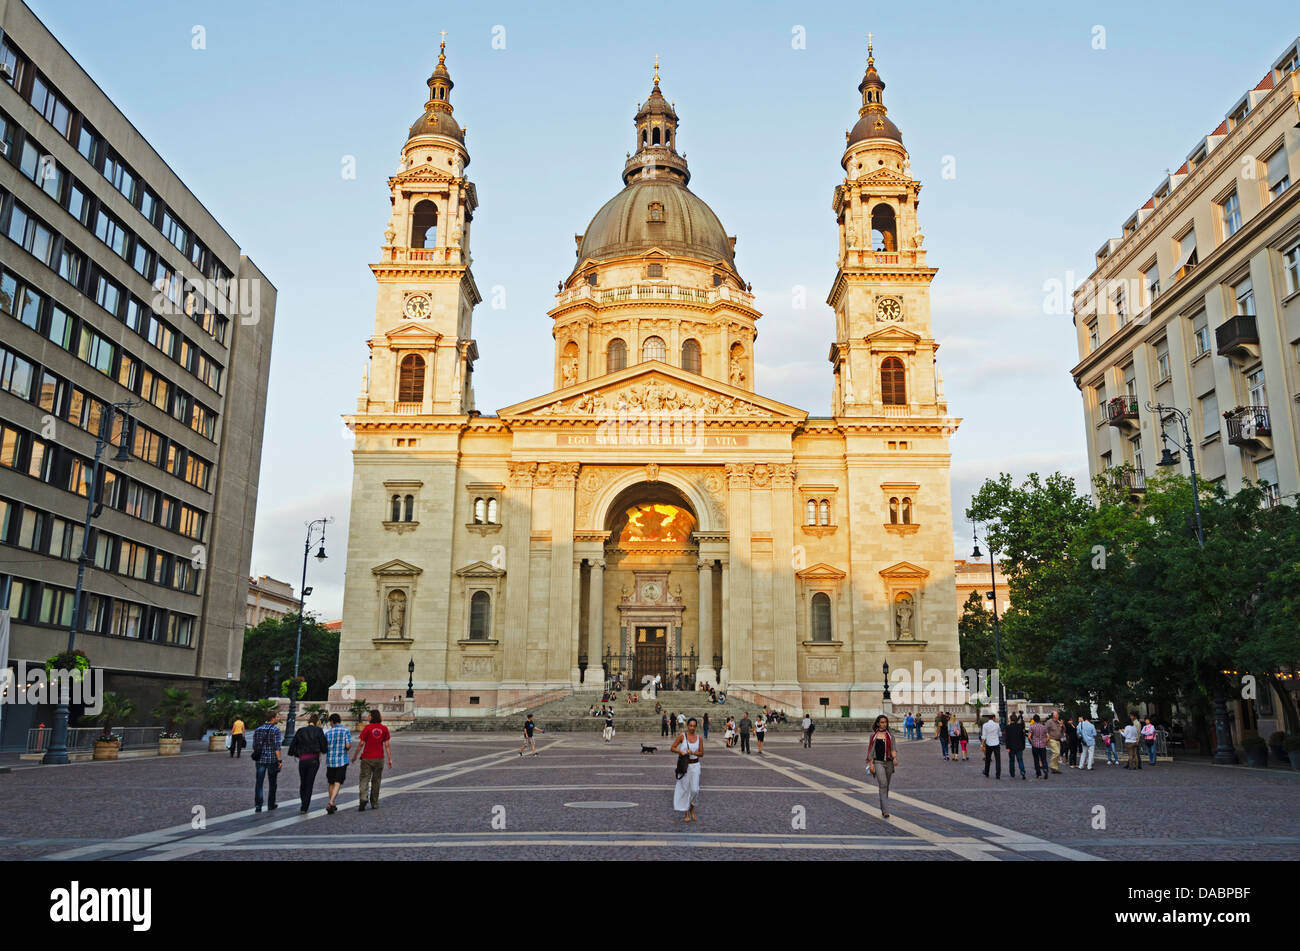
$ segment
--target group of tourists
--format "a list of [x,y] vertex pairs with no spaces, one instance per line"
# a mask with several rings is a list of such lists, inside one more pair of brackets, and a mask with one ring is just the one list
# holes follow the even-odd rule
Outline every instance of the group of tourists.
[[[684,731],[688,717],[684,713],[665,712],[661,717],[661,736],[668,737]],[[702,730],[702,736],[707,740],[710,729],[710,717],[706,712],[698,724]]]
[[[372,809],[377,808],[385,760],[392,769],[390,734],[378,710],[370,710],[368,724],[362,728],[355,744],[350,730],[342,725],[340,714],[330,714],[328,730],[321,728],[318,714],[310,714],[306,725],[294,732],[286,754],[298,759],[300,814],[308,814],[322,757],[325,761],[328,796],[326,812],[332,815],[338,811],[336,800],[346,775],[348,765],[360,759],[360,811],[364,812],[368,802]],[[276,800],[279,774],[283,766],[283,734],[279,726],[279,710],[268,712],[263,724],[253,731],[251,758],[255,764],[254,812],[260,813],[265,805],[268,811],[278,808]],[[244,746],[245,724],[237,718],[232,727],[231,757],[238,758]]]
[[724,738],[727,748],[738,747],[743,754],[751,754],[750,738],[752,734],[756,742],[758,755],[763,755],[763,746],[769,726],[773,723],[769,714],[759,714],[753,721],[746,712],[738,719],[733,716],[728,717],[724,726]]

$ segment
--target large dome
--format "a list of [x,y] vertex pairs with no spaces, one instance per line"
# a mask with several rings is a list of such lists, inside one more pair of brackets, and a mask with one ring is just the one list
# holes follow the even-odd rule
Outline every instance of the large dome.
[[669,253],[707,262],[723,261],[734,272],[734,251],[721,222],[709,206],[684,185],[668,178],[655,178],[632,182],[603,206],[592,219],[584,234],[578,253],[579,264],[583,259],[604,260],[659,248]]

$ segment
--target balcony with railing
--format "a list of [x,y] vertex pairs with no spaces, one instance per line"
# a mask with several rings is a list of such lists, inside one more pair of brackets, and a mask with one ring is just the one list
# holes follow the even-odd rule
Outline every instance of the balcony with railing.
[[1133,394],[1127,394],[1109,399],[1105,405],[1105,419],[1111,426],[1118,426],[1137,425],[1139,418],[1139,401],[1137,396]]
[[1241,314],[1230,318],[1215,330],[1217,354],[1227,355],[1241,350],[1246,347],[1259,345],[1259,338],[1255,314]]
[[745,306],[753,306],[753,294],[725,285],[713,288],[697,288],[671,284],[647,283],[605,288],[583,283],[558,293],[557,305],[562,306],[586,300],[599,305],[629,303],[644,301],[672,301],[703,305],[709,305],[722,301],[729,301]]
[[1140,495],[1145,492],[1145,474],[1141,471],[1129,468],[1115,468],[1107,471],[1110,481],[1118,488],[1126,490],[1133,495]]
[[1271,437],[1271,426],[1267,406],[1240,407],[1224,414],[1227,426],[1228,440],[1231,445],[1242,446],[1258,442],[1262,438]]

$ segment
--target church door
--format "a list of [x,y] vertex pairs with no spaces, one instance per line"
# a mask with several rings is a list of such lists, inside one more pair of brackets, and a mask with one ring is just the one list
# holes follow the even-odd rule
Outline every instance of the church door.
[[667,631],[665,627],[647,627],[636,627],[635,654],[635,677],[633,686],[639,689],[643,683],[643,677],[659,675],[664,678],[666,687],[666,663]]

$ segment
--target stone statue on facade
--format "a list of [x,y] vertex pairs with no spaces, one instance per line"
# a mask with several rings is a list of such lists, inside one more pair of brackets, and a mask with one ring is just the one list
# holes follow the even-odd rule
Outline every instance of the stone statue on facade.
[[401,638],[404,630],[405,607],[405,597],[396,592],[389,598],[388,615],[388,624],[386,636],[392,638]]
[[903,596],[896,604],[896,640],[911,640],[913,636],[912,627],[913,608],[909,596]]

